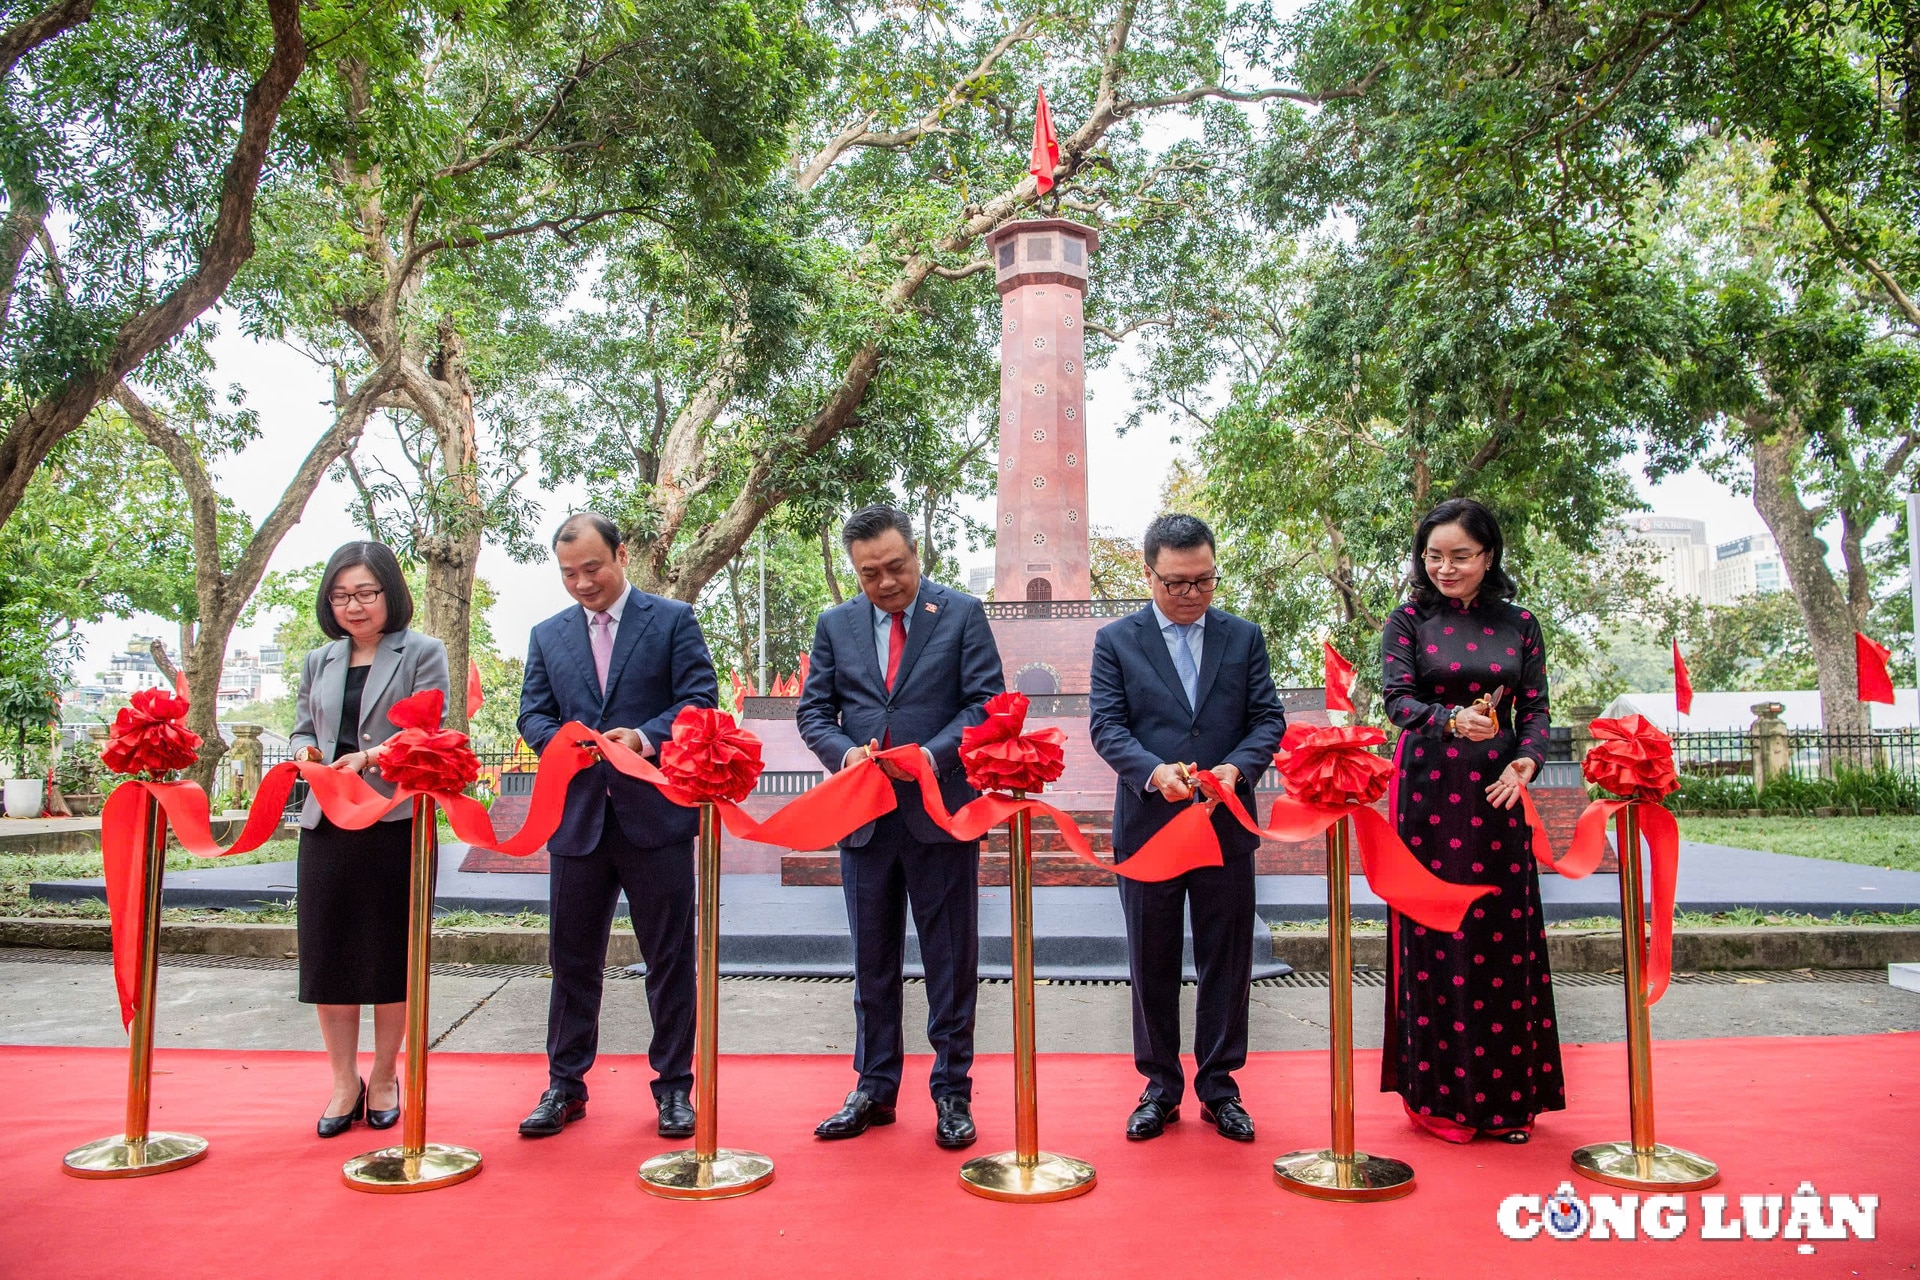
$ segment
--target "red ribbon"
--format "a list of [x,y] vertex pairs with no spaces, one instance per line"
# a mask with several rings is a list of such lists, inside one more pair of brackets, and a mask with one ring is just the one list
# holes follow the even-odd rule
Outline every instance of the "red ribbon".
[[[1607,822],[1623,810],[1633,808],[1647,848],[1652,903],[1644,915],[1643,935],[1628,941],[1639,949],[1646,1003],[1657,1003],[1671,982],[1673,917],[1676,902],[1679,835],[1677,821],[1660,800],[1680,787],[1669,736],[1639,714],[1615,719],[1595,719],[1589,727],[1595,741],[1581,767],[1588,781],[1625,798],[1593,801],[1578,821],[1567,863],[1597,865],[1605,851]],[[1640,858],[1639,847],[1617,849],[1619,859]]]

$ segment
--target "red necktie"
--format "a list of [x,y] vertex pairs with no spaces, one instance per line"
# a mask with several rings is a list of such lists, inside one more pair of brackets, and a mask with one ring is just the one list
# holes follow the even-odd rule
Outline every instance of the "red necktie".
[[903,654],[907,635],[903,611],[890,614],[891,622],[887,665],[885,681],[889,692],[893,691]]

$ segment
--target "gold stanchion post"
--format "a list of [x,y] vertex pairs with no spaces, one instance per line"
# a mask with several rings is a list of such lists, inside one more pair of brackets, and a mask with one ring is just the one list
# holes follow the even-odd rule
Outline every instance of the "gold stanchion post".
[[771,1158],[755,1152],[717,1147],[717,1100],[720,829],[715,804],[701,803],[697,874],[698,910],[695,1075],[694,1085],[695,1125],[694,1148],[665,1152],[647,1159],[637,1172],[640,1188],[662,1197],[693,1200],[717,1199],[746,1195],[771,1183],[775,1171]]
[[1718,1165],[1702,1156],[1657,1142],[1655,1136],[1649,1009],[1641,960],[1641,946],[1645,931],[1640,864],[1640,835],[1635,805],[1621,807],[1616,816],[1616,844],[1619,866],[1630,1099],[1630,1140],[1591,1144],[1576,1148],[1571,1159],[1577,1173],[1601,1183],[1631,1189],[1682,1191],[1710,1187],[1719,1181]]
[[1354,1097],[1352,1063],[1352,964],[1349,863],[1350,818],[1345,817],[1327,830],[1329,926],[1332,1105],[1332,1142],[1330,1148],[1297,1150],[1274,1161],[1274,1178],[1281,1187],[1313,1198],[1345,1202],[1386,1201],[1414,1190],[1414,1171],[1400,1160],[1358,1152],[1354,1148]]
[[143,906],[144,934],[138,969],[139,998],[130,1035],[129,1072],[124,1132],[74,1148],[64,1157],[63,1171],[75,1177],[98,1179],[145,1176],[183,1168],[206,1157],[208,1140],[192,1135],[150,1131],[151,1067],[166,833],[165,818],[158,801],[149,792],[145,799],[145,870]]
[[412,820],[412,852],[407,995],[406,1064],[402,1106],[402,1144],[358,1155],[343,1166],[344,1184],[355,1190],[378,1193],[402,1193],[432,1190],[466,1181],[481,1172],[482,1155],[471,1148],[426,1142],[427,1073],[431,947],[436,848],[434,803],[426,796],[415,796]]
[[1030,812],[1021,809],[1009,820],[1009,853],[1012,917],[1016,1149],[969,1159],[960,1170],[961,1187],[975,1195],[1002,1201],[1041,1202],[1073,1198],[1092,1190],[1097,1179],[1093,1166],[1081,1160],[1039,1150],[1035,1053],[1032,889]]

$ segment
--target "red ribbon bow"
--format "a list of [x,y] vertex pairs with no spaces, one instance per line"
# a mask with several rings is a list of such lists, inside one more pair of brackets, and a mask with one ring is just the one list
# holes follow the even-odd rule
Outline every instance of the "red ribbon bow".
[[1680,788],[1669,736],[1638,714],[1616,719],[1595,719],[1589,725],[1594,741],[1581,767],[1586,780],[1614,794],[1638,800],[1656,801]]
[[480,776],[480,763],[464,733],[442,729],[446,695],[438,689],[426,689],[393,704],[388,718],[401,729],[380,748],[379,769],[385,779],[404,791],[438,796],[461,793]]
[[[1632,807],[1647,848],[1652,905],[1645,915],[1647,933],[1628,942],[1639,948],[1647,1003],[1656,1003],[1671,982],[1673,917],[1677,893],[1679,830],[1672,812],[1658,802],[1679,787],[1670,737],[1640,715],[1616,719],[1595,719],[1589,726],[1595,741],[1582,765],[1586,780],[1624,799],[1594,800],[1578,820],[1567,863],[1596,867],[1605,851],[1607,822]],[[1620,859],[1640,857],[1639,848],[1617,850]]]
[[166,774],[191,767],[197,760],[201,737],[184,727],[189,705],[185,698],[154,686],[133,693],[129,706],[118,710],[109,740],[100,757],[105,768],[123,775],[143,775],[157,779]]
[[985,705],[986,721],[963,729],[960,754],[969,784],[981,791],[1038,793],[1063,774],[1065,733],[1055,725],[1030,733],[1022,732],[1030,703],[1027,695],[1013,690],[994,696]]
[[702,801],[738,804],[750,794],[764,768],[761,742],[755,735],[738,727],[732,716],[716,709],[688,706],[675,719],[671,740],[660,748],[660,771],[671,785]]
[[1286,793],[1302,803],[1320,805],[1371,805],[1384,794],[1393,769],[1390,763],[1370,749],[1385,744],[1384,731],[1372,726],[1320,727],[1298,723],[1288,727],[1274,762],[1285,784]]

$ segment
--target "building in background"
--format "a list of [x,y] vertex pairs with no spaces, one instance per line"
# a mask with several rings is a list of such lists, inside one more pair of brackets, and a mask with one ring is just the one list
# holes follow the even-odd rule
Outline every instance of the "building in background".
[[1710,605],[1727,605],[1757,593],[1783,590],[1788,585],[1775,542],[1769,534],[1759,532],[1717,545],[1706,598]]
[[1653,575],[1673,597],[1703,600],[1707,598],[1711,569],[1706,524],[1701,520],[1640,513],[1621,519],[1620,525],[1637,555],[1639,566]]
[[994,586],[996,569],[993,565],[972,567],[968,572],[967,590],[969,594],[984,599],[988,598]]

